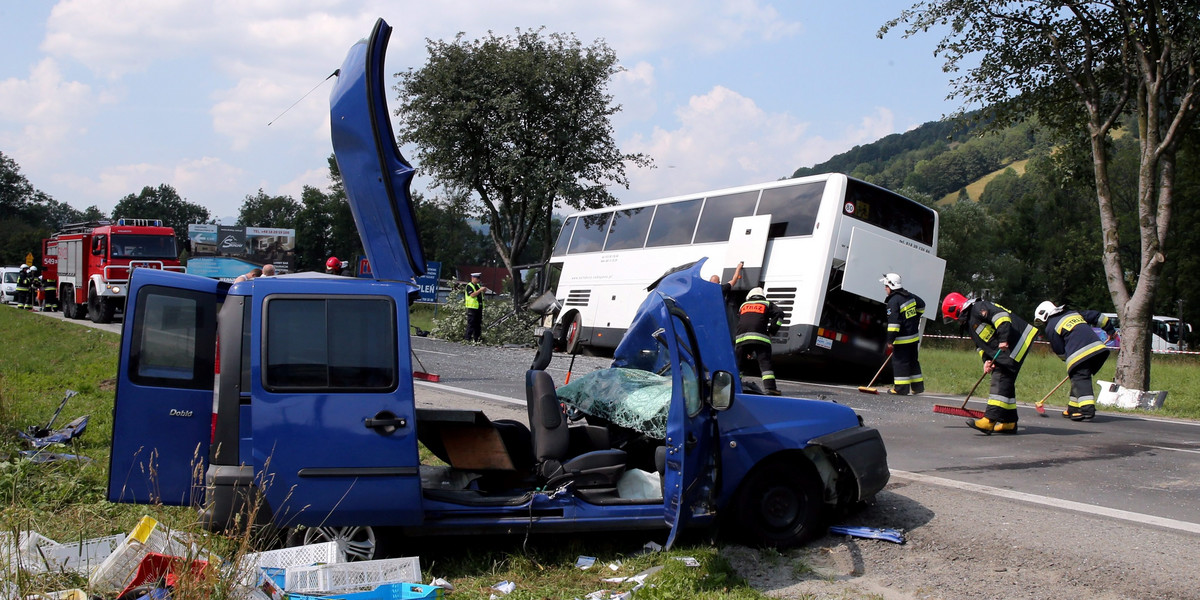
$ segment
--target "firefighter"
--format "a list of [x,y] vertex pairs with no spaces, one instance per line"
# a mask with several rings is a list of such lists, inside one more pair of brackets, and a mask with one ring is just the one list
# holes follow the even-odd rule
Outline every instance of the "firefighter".
[[326,260],[326,268],[325,272],[328,274],[337,275],[343,275],[343,268],[342,261],[335,256],[332,256]]
[[901,277],[898,273],[887,273],[880,281],[885,287],[887,311],[887,347],[892,356],[893,363],[894,385],[887,392],[894,395],[920,394],[924,392],[924,380],[919,361],[920,326],[925,310],[925,302],[918,296],[903,288]]
[[1115,327],[1109,318],[1095,310],[1073,311],[1049,301],[1043,301],[1035,310],[1035,324],[1044,323],[1043,334],[1057,356],[1066,363],[1069,376],[1072,384],[1067,408],[1062,413],[1063,417],[1077,421],[1092,420],[1095,415],[1095,398],[1092,378],[1107,360],[1109,353],[1105,342],[1099,339],[1092,326],[1104,329],[1110,341],[1115,335]]
[[15,290],[15,301],[18,309],[31,309],[31,304],[30,294],[31,286],[31,280],[28,265],[22,265],[19,273]]
[[57,284],[55,276],[48,273],[43,275],[41,285],[44,295],[44,302],[42,306],[42,311],[57,311],[58,307]]
[[989,435],[994,432],[1016,433],[1017,418],[1015,383],[1024,358],[1031,347],[1037,332],[1033,327],[1001,305],[983,300],[969,299],[954,291],[942,301],[942,314],[946,323],[957,321],[966,326],[977,347],[984,364],[984,374],[991,374],[989,396],[984,418],[968,420],[967,425]]
[[464,294],[464,301],[466,316],[466,325],[465,340],[469,342],[474,341],[482,341],[482,329],[483,295],[490,290],[481,284],[481,273],[471,273],[469,282],[466,286]]
[[784,314],[774,303],[766,300],[763,288],[755,287],[748,292],[746,301],[740,306],[735,337],[735,351],[737,355],[739,371],[745,371],[753,359],[757,361],[765,392],[770,395],[779,396],[772,364],[770,336],[774,335],[782,325]]

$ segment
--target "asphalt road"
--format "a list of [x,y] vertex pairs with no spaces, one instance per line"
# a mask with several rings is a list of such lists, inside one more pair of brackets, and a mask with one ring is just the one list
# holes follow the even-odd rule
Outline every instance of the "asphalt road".
[[[898,476],[1030,502],[1200,534],[1200,422],[1103,412],[1092,422],[1071,422],[1050,410],[1041,418],[1030,403],[1021,407],[1018,434],[986,436],[965,426],[965,419],[932,412],[933,404],[961,405],[962,398],[929,394],[906,397],[864,394],[851,387],[782,380],[779,385],[785,396],[816,398],[839,402],[853,408],[882,433],[889,452],[889,465]],[[533,349],[468,346],[424,338],[414,338],[414,368],[439,375],[440,383],[418,385],[418,398],[440,389],[440,399],[482,407],[490,416],[493,411],[524,413],[524,373],[533,357]],[[611,359],[579,356],[571,368],[569,356],[558,354],[547,369],[559,384],[565,383],[569,367],[576,374],[607,367]],[[973,400],[967,407],[982,410],[984,404]]]

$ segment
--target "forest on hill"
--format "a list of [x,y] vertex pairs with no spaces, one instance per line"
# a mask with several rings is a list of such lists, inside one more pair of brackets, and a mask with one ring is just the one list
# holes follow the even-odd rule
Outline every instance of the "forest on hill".
[[[1075,140],[1052,139],[1037,122],[1029,121],[991,132],[968,113],[961,119],[934,122],[854,148],[815,166],[796,169],[792,177],[838,171],[895,191],[933,207],[941,214],[938,254],[948,262],[942,291],[989,297],[1031,321],[1035,305],[1047,299],[1073,307],[1115,312],[1101,263],[1101,231],[1090,155],[1083,130]],[[1200,210],[1194,200],[1200,192],[1200,128],[1193,127],[1182,143],[1176,173],[1175,204],[1166,245],[1164,275],[1154,303],[1154,314],[1181,317],[1187,322],[1200,324]],[[1109,142],[1122,231],[1136,232],[1138,143],[1127,126]],[[1134,268],[1140,261],[1139,239],[1131,235],[1118,240],[1123,263]],[[925,299],[931,306],[941,299]]]

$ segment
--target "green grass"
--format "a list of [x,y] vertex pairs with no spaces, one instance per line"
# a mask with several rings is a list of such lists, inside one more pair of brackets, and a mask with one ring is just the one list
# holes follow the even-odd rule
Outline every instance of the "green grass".
[[[930,340],[923,345],[920,360],[928,391],[954,395],[965,395],[982,375],[982,361],[969,341]],[[1194,387],[1200,360],[1190,356],[1162,356],[1154,355],[1151,364],[1151,389],[1168,391],[1164,406],[1153,414],[1171,417],[1200,419],[1200,391]],[[1049,351],[1044,344],[1038,344],[1025,360],[1017,381],[1017,398],[1019,402],[1036,402],[1048,393],[1067,375],[1065,364]],[[1066,406],[1070,382],[1066,382],[1047,401],[1047,405]],[[1116,359],[1115,353],[1108,360],[1097,376],[1097,380],[1113,381]],[[986,399],[988,382],[984,380],[973,397]],[[1097,407],[1102,411],[1122,412],[1119,408]]]

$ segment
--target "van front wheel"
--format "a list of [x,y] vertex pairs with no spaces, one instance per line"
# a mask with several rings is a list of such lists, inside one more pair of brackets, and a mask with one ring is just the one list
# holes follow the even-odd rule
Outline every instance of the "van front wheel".
[[292,547],[332,541],[337,542],[338,548],[348,562],[367,561],[376,559],[378,546],[374,529],[370,526],[347,526],[345,527],[299,527],[291,529],[288,535],[287,546]]
[[821,479],[812,470],[781,462],[777,462],[754,470],[741,485],[734,508],[739,531],[747,543],[757,546],[784,548],[799,545],[819,535],[818,527],[824,510]]

